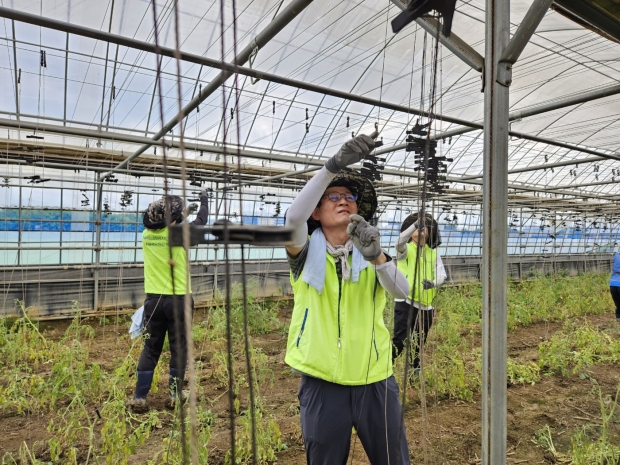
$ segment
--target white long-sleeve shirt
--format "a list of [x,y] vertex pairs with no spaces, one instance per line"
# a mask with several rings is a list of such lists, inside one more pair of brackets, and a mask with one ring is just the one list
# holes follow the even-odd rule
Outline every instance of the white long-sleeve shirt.
[[[323,167],[304,187],[293,201],[286,215],[286,225],[293,228],[293,247],[305,247],[297,258],[288,257],[289,261],[294,272],[300,274],[305,263],[308,245],[308,231],[306,222],[321,199],[325,191],[336,175]],[[409,291],[409,286],[405,277],[397,268],[394,261],[390,258],[386,263],[374,266],[380,284],[389,294],[396,298],[407,295]]]

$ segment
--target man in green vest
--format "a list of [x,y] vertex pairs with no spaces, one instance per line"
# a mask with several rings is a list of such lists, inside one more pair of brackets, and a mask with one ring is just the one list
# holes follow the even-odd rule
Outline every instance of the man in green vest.
[[308,465],[346,464],[350,446],[352,426],[355,429],[372,465],[391,464],[409,465],[409,458],[398,388],[392,371],[390,334],[383,322],[383,313],[386,303],[386,291],[397,298],[406,298],[409,284],[389,256],[381,250],[379,231],[371,224],[377,205],[377,197],[371,182],[347,167],[365,158],[373,150],[376,133],[371,137],[362,134],[347,142],[304,187],[291,204],[286,216],[286,225],[294,228],[293,245],[287,248],[295,300],[289,331],[285,362],[302,376],[299,390],[300,418]]
[[447,276],[443,263],[437,249],[441,241],[438,225],[431,215],[424,215],[423,219],[418,220],[418,214],[414,213],[406,218],[401,227],[401,232],[396,244],[398,269],[407,277],[410,292],[406,299],[395,299],[393,349],[393,361],[402,353],[407,336],[413,333],[415,341],[412,348],[412,365],[415,375],[419,374],[420,368],[420,350],[424,344],[433,321],[433,311],[432,302],[438,286],[442,285]]
[[[167,209],[170,225],[181,223],[190,210],[184,211],[184,200],[177,196],[169,196],[151,203],[143,215],[143,222],[145,229],[142,234],[144,261],[145,293],[143,320],[147,336],[138,362],[135,395],[129,402],[129,407],[136,412],[143,412],[148,409],[146,399],[152,383],[155,369],[162,351],[167,332],[171,355],[169,369],[169,382],[170,394],[166,407],[173,408],[182,386],[187,359],[187,342],[185,334],[185,299],[189,299],[193,310],[194,303],[191,294],[191,279],[186,272],[187,255],[185,249],[179,246],[170,248],[168,244]],[[206,225],[208,214],[208,195],[205,190],[200,197],[200,208],[192,225]],[[189,294],[185,293],[189,283]]]

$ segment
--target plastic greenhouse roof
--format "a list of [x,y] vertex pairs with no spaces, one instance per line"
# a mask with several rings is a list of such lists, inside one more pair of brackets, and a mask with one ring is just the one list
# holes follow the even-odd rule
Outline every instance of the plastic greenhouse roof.
[[[151,137],[161,126],[154,54],[2,18],[0,26],[0,110],[0,117],[16,120],[18,99],[20,120]],[[315,0],[258,53],[252,67],[260,70],[417,109],[428,109],[432,83],[433,39],[414,23],[395,36],[388,23],[399,11],[391,2]],[[226,140],[260,152],[298,155],[300,166],[280,161],[281,169],[296,171],[305,160],[330,157],[352,133],[371,133],[377,122],[386,147],[403,143],[407,126],[418,118],[411,115],[261,80],[253,85],[248,77],[239,76],[239,135],[233,125]],[[510,111],[525,110],[620,82],[620,45],[580,26],[550,9],[514,67],[510,96]],[[509,170],[521,170],[509,175],[510,185],[599,196],[620,194],[618,161],[610,160],[526,171],[522,168],[597,157],[582,152],[513,137],[509,144]],[[620,144],[620,95],[614,95],[513,121],[510,130],[615,155]],[[147,0],[19,0],[3,0],[1,6],[153,43],[154,39],[152,5]],[[180,49],[187,52],[229,62],[234,58],[232,1],[225,1],[224,21],[226,25],[222,50],[219,1],[182,0],[179,4]],[[479,123],[483,120],[482,76],[441,45],[438,50],[437,113]],[[213,144],[223,141],[222,113],[229,115],[235,99],[232,78],[186,119],[185,138]],[[455,160],[449,165],[450,188],[463,189],[461,178],[482,175],[482,130],[472,130],[438,146]],[[281,6],[281,0],[236,0],[238,52],[269,23]],[[458,1],[452,31],[484,56],[484,0]],[[182,61],[181,88],[184,105],[220,71]],[[166,122],[178,111],[176,60],[162,58],[162,101]],[[175,47],[173,0],[159,0],[156,5],[159,18],[158,34],[161,45]],[[403,149],[387,155],[388,168],[412,171],[413,161]],[[529,1],[511,1],[512,33],[529,7]],[[46,137],[46,141],[85,147],[86,137]],[[103,141],[103,148],[131,153],[137,144]],[[460,127],[438,120],[434,128],[436,134]],[[24,138],[32,132],[11,130],[8,136]],[[46,52],[46,67],[41,67],[41,50]],[[247,159],[248,164],[261,164],[259,160]],[[200,155],[188,152],[189,159]]]

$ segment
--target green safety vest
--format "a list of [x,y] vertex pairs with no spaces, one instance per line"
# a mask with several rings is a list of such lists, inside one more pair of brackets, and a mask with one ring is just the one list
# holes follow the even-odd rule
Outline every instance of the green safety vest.
[[392,375],[390,334],[383,321],[383,313],[386,303],[386,294],[378,281],[372,265],[361,271],[358,282],[339,280],[333,256],[326,253],[326,278],[322,294],[302,280],[301,275],[295,282],[291,272],[291,282],[294,293],[294,307],[290,324],[285,362],[293,368],[304,374],[342,385],[363,385],[381,381]]
[[[179,246],[172,247],[172,258],[174,262],[174,293],[173,290],[170,266],[169,262],[170,256],[170,251],[168,245],[168,228],[162,228],[164,229],[154,230],[145,229],[142,234],[142,243],[144,258],[144,269],[145,293],[149,294],[182,295],[186,295],[186,252],[183,247]],[[191,280],[189,281],[190,287],[189,291],[191,294]]]
[[[417,273],[415,271],[418,251],[416,243],[412,241],[407,244],[408,249],[406,259],[397,262],[398,269],[404,274],[408,281],[410,290],[409,299],[414,302],[417,302],[426,306],[430,306],[436,294],[436,288],[424,290],[422,284],[423,280],[434,281],[437,254],[436,250],[432,249],[425,244],[420,257],[420,266]],[[414,286],[414,275],[418,283]],[[415,290],[415,297],[413,294]]]

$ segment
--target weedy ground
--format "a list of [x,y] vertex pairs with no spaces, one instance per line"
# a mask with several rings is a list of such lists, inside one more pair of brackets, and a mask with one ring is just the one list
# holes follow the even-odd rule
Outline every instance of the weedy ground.
[[[126,410],[124,401],[132,395],[141,339],[131,341],[126,333],[130,322],[126,316],[99,319],[82,319],[76,307],[73,322],[32,322],[22,303],[16,302],[22,318],[0,320],[0,459],[3,464],[65,463],[70,464],[137,464],[182,463],[180,412],[165,410],[168,355],[162,356],[149,396],[150,412],[138,416]],[[617,408],[620,368],[620,326],[616,323],[606,275],[587,274],[576,277],[541,276],[509,285],[508,330],[509,344],[508,379],[508,460],[515,464],[538,463],[617,464],[620,457],[620,415]],[[405,419],[412,463],[449,464],[479,463],[480,446],[481,332],[481,288],[478,283],[442,289],[436,298],[436,318],[424,351],[423,389],[417,376],[404,380],[404,356],[397,360],[394,372],[407,400]],[[290,310],[290,302],[259,301],[250,295],[246,304],[253,386],[256,397],[254,414],[260,463],[305,464],[297,397],[298,377],[283,363]],[[229,363],[226,336],[226,309],[223,301],[206,311],[196,311],[193,329],[197,392],[197,447],[200,463],[221,464],[230,463]],[[244,309],[237,289],[230,309],[233,339],[233,414],[235,421],[237,463],[249,463],[251,450],[251,417],[243,322]],[[360,441],[352,440],[352,463],[368,463]],[[386,325],[392,326],[391,306],[385,313]],[[189,434],[189,418],[186,414],[185,434]]]

